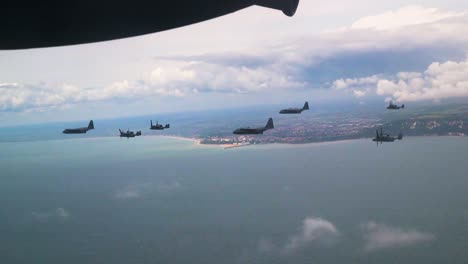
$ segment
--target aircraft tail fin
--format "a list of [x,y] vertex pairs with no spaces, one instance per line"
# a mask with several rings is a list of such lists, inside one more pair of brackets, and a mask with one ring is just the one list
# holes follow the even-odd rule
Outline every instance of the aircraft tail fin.
[[94,129],[94,125],[93,120],[90,120],[88,127],[88,129]]
[[267,129],[272,129],[274,128],[273,119],[271,118],[270,117],[265,127]]
[[303,110],[309,110],[309,106],[308,102],[305,102],[304,107],[303,105]]

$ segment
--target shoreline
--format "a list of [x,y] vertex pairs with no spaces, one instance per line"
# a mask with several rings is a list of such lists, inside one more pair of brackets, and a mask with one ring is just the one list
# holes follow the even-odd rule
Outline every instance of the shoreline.
[[[142,138],[168,138],[178,140],[188,141],[192,142],[194,146],[198,146],[218,148],[229,149],[242,147],[255,146],[266,146],[270,145],[285,146],[295,146],[314,145],[337,144],[344,143],[348,143],[353,141],[366,140],[371,140],[371,137],[367,138],[344,139],[340,140],[321,141],[300,143],[291,143],[275,142],[271,143],[249,144],[205,144],[201,143],[202,139],[200,138],[192,138],[180,136],[162,135],[143,135]],[[33,140],[4,141],[0,141],[0,144],[8,144],[33,142],[50,141],[56,141],[79,140],[92,140],[105,139],[118,138],[118,136],[94,136],[90,137],[66,138],[45,139]],[[451,138],[464,138],[468,135],[422,135],[420,136],[407,136],[407,138],[425,138],[429,137],[444,138],[442,137]]]
[[368,138],[359,138],[355,139],[348,139],[344,140],[326,141],[315,142],[299,143],[285,143],[277,142],[273,143],[255,144],[242,144],[218,145],[224,147],[224,149],[228,149],[253,146],[268,146],[289,147],[302,147],[311,146],[328,145],[337,144],[348,143],[356,141],[366,140]]
[[[299,146],[320,145],[328,145],[335,144],[348,143],[356,141],[361,141],[370,140],[373,138],[369,137],[369,138],[342,139],[341,140],[319,141],[315,142],[297,143],[288,143],[276,142],[272,143],[250,144],[202,144],[200,139],[198,144],[204,146],[214,146],[221,147],[224,149],[228,149],[244,147],[255,146],[274,146],[272,145],[281,146],[286,146],[290,147],[295,146],[301,147]],[[457,135],[444,135],[440,136],[434,135],[423,135],[419,136],[407,136],[410,138],[426,138],[430,137],[445,138],[463,138],[468,136],[464,135],[465,136]]]
[[196,143],[197,145],[200,144],[201,146],[200,140],[201,142],[201,139],[185,137],[180,136],[162,135],[144,135],[141,137],[154,137],[169,138],[181,140],[190,141]]

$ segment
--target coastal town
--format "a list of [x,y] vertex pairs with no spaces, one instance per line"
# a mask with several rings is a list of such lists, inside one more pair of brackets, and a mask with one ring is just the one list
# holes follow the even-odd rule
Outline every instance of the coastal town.
[[234,135],[228,131],[223,132],[215,131],[211,134],[207,132],[203,135],[192,135],[199,138],[201,144],[224,145],[243,146],[253,144],[259,144],[280,143],[295,144],[330,141],[365,138],[372,138],[375,134],[375,130],[382,128],[392,134],[402,133],[406,136],[464,136],[468,134],[468,112],[464,106],[463,108],[444,112],[438,111],[437,113],[421,115],[414,111],[409,111],[397,117],[388,115],[365,113],[354,113],[350,112],[346,113],[316,114],[312,115],[304,114],[299,117],[290,119],[281,118],[275,121],[275,129],[269,130],[260,135]]

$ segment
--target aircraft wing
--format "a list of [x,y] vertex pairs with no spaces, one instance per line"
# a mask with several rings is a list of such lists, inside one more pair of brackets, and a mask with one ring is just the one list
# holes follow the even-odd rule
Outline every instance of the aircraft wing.
[[231,13],[253,5],[257,5],[282,10],[287,16],[293,16],[300,0],[163,0],[98,0],[94,1],[80,0],[57,1],[51,0],[31,1],[19,1],[15,3],[2,6],[2,14],[0,18],[0,49],[22,49],[80,44],[111,40],[158,32],[203,21]]

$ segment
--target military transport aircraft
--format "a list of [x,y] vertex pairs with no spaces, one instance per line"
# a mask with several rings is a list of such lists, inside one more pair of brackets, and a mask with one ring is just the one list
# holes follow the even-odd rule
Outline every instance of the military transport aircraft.
[[398,140],[402,140],[403,136],[404,135],[400,132],[397,137],[390,136],[389,134],[385,134],[384,135],[383,130],[381,127],[380,132],[380,134],[378,130],[376,130],[376,137],[371,140],[377,143],[377,144],[380,143],[382,144],[384,142],[393,142],[398,139]]
[[279,112],[281,114],[300,114],[305,110],[309,110],[309,107],[308,102],[305,102],[304,106],[301,108],[292,108],[284,109]]
[[153,130],[161,130],[168,129],[170,128],[170,124],[163,125],[158,123],[158,120],[157,122],[154,126],[151,119],[150,121],[150,129]]
[[75,128],[67,129],[63,130],[63,133],[66,134],[81,134],[85,133],[89,130],[94,129],[93,119],[92,121],[91,119],[87,127]]
[[119,129],[120,135],[120,137],[132,138],[136,136],[141,136],[141,131],[137,131],[135,134],[133,131],[127,130],[126,132]]
[[388,105],[387,109],[394,110],[404,109],[405,107],[405,105],[403,104],[400,106],[399,106],[395,104],[394,105],[392,101],[390,101],[389,106]]
[[273,119],[271,118],[270,117],[265,127],[253,128],[248,128],[250,127],[244,128],[240,128],[233,131],[233,134],[239,134],[237,135],[245,134],[243,135],[250,134],[263,134],[264,131],[274,128]]

